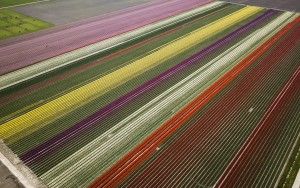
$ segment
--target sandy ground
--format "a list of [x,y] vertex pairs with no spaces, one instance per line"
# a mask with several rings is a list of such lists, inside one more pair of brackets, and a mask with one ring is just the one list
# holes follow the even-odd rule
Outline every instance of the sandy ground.
[[15,177],[11,174],[9,170],[0,162],[0,187],[3,188],[19,188],[24,187],[20,184],[19,184]]
[[300,12],[300,1],[298,0],[223,0],[226,1],[234,3],[239,3],[243,4],[254,5],[263,7],[272,8],[283,10],[293,11],[296,12]]
[[86,18],[103,14],[114,11],[141,4],[152,0],[83,0],[51,0],[51,1],[28,5],[23,6],[14,8],[14,10],[33,17],[36,17],[42,20],[58,25],[66,24],[72,22]]

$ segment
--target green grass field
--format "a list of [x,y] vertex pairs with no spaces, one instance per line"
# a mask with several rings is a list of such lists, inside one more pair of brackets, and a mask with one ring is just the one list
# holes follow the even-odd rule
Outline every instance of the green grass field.
[[35,2],[39,0],[1,0],[0,3],[0,8],[3,7],[11,6],[16,5],[28,3]]
[[4,10],[0,10],[0,40],[15,36],[20,35],[27,33],[33,32],[50,27],[52,24],[24,15],[11,10],[3,9]]

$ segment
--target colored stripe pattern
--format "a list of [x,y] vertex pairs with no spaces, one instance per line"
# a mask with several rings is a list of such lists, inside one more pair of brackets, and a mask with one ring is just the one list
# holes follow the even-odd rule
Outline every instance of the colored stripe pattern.
[[[125,10],[109,18],[104,17],[91,19],[59,29],[14,40],[7,44],[0,45],[0,52],[5,55],[0,58],[2,81],[8,75],[18,81],[8,84],[0,89],[0,136],[12,151],[49,187],[180,187],[184,186],[223,187],[275,187],[286,175],[283,171],[289,167],[285,165],[300,134],[299,94],[300,42],[300,18],[298,14],[249,6],[231,4],[222,2],[173,0],[168,2],[158,0],[143,6],[139,6]],[[54,40],[65,48],[52,51],[39,44]],[[56,58],[63,66],[46,63],[49,58]],[[20,48],[23,59],[14,58],[15,53],[9,53]],[[134,40],[116,40],[116,37],[133,35]],[[107,50],[93,51],[97,45],[109,45]],[[32,72],[28,70],[41,66],[49,67],[49,72],[38,69]],[[105,29],[101,29],[101,24],[110,25]],[[86,57],[78,59],[84,51]],[[36,44],[35,50],[27,47]],[[66,35],[66,40],[58,41]]]

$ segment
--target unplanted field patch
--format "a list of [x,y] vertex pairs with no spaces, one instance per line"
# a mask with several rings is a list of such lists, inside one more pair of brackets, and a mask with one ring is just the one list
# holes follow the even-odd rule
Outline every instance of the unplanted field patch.
[[8,38],[14,36],[21,35],[27,33],[33,32],[50,27],[52,24],[43,21],[35,18],[24,15],[21,14],[11,10],[5,9],[1,10],[0,11],[0,39],[3,39]]

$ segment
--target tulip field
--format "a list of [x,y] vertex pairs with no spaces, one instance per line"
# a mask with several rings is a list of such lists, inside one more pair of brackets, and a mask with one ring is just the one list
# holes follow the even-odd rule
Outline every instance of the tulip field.
[[[0,137],[8,148],[29,170],[42,187],[91,187],[229,187],[291,187],[299,170],[300,118],[300,13],[207,0],[155,0],[150,2],[125,9],[107,16],[93,18],[14,39],[0,44]],[[32,180],[27,181],[34,187],[38,187]]]

